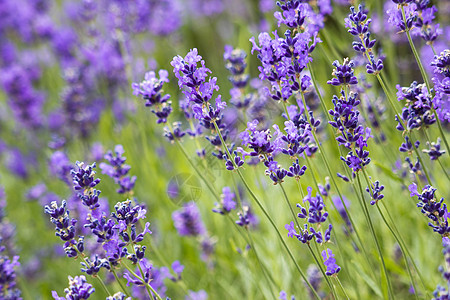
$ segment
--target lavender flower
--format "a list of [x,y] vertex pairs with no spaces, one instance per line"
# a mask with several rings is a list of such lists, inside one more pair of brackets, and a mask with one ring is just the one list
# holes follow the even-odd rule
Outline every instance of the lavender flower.
[[55,300],[86,299],[88,299],[95,291],[91,284],[87,283],[85,276],[81,275],[79,276],[75,276],[75,278],[69,276],[69,287],[64,290],[66,295],[63,297],[58,296],[57,291],[52,291],[52,295]]
[[376,59],[373,51],[376,41],[375,39],[370,38],[369,24],[373,21],[369,18],[368,20],[367,12],[364,8],[362,4],[358,6],[358,10],[357,12],[353,6],[350,8],[351,12],[345,20],[345,27],[349,28],[348,32],[354,36],[359,38],[359,40],[353,42],[353,48],[355,51],[363,53],[364,56],[368,58],[368,63],[366,66],[366,73],[371,74],[377,75],[384,67],[382,59]]
[[[433,113],[433,107],[432,96],[428,94],[428,91],[425,84],[419,84],[415,81],[408,87],[401,87],[397,84],[397,96],[399,101],[406,100],[405,107],[402,109],[401,118],[404,122],[408,131],[415,128],[420,128],[423,126],[428,126],[433,124],[437,121]],[[402,128],[399,129],[403,130]]]
[[377,204],[379,200],[383,199],[384,197],[384,195],[380,193],[384,190],[384,186],[379,184],[381,183],[378,180],[373,183],[372,183],[370,187],[367,187],[366,190],[370,195],[372,200],[370,203],[372,205]]
[[21,299],[21,291],[17,288],[16,277],[16,268],[20,266],[19,260],[19,256],[15,256],[11,259],[3,253],[6,250],[11,251],[12,246],[10,242],[13,234],[14,234],[14,229],[10,227],[13,225],[9,223],[5,220],[5,213],[4,208],[6,204],[6,200],[4,198],[4,192],[2,187],[0,185],[0,227],[1,231],[0,242],[0,298],[3,299]]
[[328,122],[331,126],[337,129],[340,134],[336,139],[340,144],[351,150],[346,157],[341,157],[341,160],[345,162],[348,167],[351,168],[354,174],[361,170],[365,166],[369,164],[371,160],[369,157],[369,151],[365,150],[368,140],[372,137],[370,128],[365,128],[357,123],[360,121],[358,120],[359,112],[356,107],[361,103],[357,98],[357,94],[352,92],[346,95],[345,91],[341,90],[341,97],[333,96],[334,109],[329,110],[329,114],[333,117],[333,121]]
[[146,101],[145,106],[149,107],[153,107],[152,111],[158,118],[157,123],[166,123],[168,117],[172,111],[171,101],[167,101],[171,98],[169,94],[163,95],[162,96],[163,90],[162,90],[164,82],[169,82],[168,77],[168,72],[165,70],[159,70],[159,80],[156,76],[154,71],[149,72],[145,74],[145,79],[140,83],[133,83],[132,86],[134,95],[142,97],[142,99]]
[[184,236],[197,236],[205,234],[206,232],[199,210],[195,202],[190,202],[185,204],[183,208],[177,211],[173,212],[172,216],[173,222],[174,220],[174,225],[177,230],[179,235]]
[[348,85],[353,85],[358,83],[357,79],[354,75],[353,66],[354,68],[354,62],[350,60],[347,58],[345,58],[342,65],[340,64],[338,60],[334,61],[332,65],[336,68],[333,71],[332,75],[336,77],[331,79],[327,83],[335,86]]
[[342,269],[336,264],[336,261],[334,257],[335,256],[330,249],[328,249],[322,251],[322,255],[324,262],[325,267],[326,265],[326,270],[325,274],[328,276],[337,276],[338,272]]
[[222,190],[221,200],[220,204],[216,203],[216,207],[211,211],[222,214],[228,214],[232,210],[236,209],[236,203],[233,199],[235,198],[235,194],[230,191],[232,190],[228,187],[224,187]]
[[432,230],[438,233],[444,237],[448,237],[450,234],[450,227],[448,221],[448,214],[447,207],[446,203],[443,203],[444,199],[445,198],[441,198],[439,202],[435,196],[436,189],[429,185],[427,185],[423,188],[421,193],[418,192],[416,183],[412,183],[409,187],[409,191],[411,192],[410,196],[418,196],[419,203],[416,205],[422,210],[420,211],[432,221],[427,224],[434,229]]
[[431,145],[428,141],[427,143],[430,149],[426,149],[422,150],[422,152],[427,153],[429,156],[431,160],[436,160],[446,152],[445,150],[441,150],[440,141],[441,141],[440,138],[438,138],[436,143],[432,142],[431,141]]
[[117,189],[117,193],[122,194],[126,193],[130,193],[133,189],[136,181],[136,176],[131,177],[127,175],[131,167],[125,163],[126,157],[123,156],[124,150],[122,145],[116,145],[114,149],[115,157],[111,151],[107,152],[104,157],[109,163],[100,163],[100,168],[102,169],[102,173],[107,175],[114,179],[115,183],[119,185],[119,189]]
[[[296,231],[293,220],[290,224],[285,225],[285,227],[288,231],[288,237],[295,237],[303,243],[309,243],[310,240],[315,237],[317,243],[320,244],[328,242],[331,238],[332,225],[330,223],[325,232],[320,231],[321,223],[323,223],[327,220],[328,214],[324,209],[325,205],[321,196],[318,194],[314,197],[311,195],[312,191],[312,187],[308,187],[308,194],[303,200],[303,202],[309,202],[309,206],[310,207],[306,208],[299,204],[296,206],[301,210],[296,216],[301,219],[305,219],[307,223],[304,224],[304,228],[302,231],[299,227],[299,232]],[[317,225],[317,230],[313,227]],[[307,230],[309,225],[309,231]]]
[[436,75],[432,78],[435,85],[434,88],[436,93],[432,100],[433,106],[436,110],[440,119],[443,121],[450,121],[450,107],[448,99],[450,94],[450,54],[450,50],[446,49],[438,56],[436,55],[433,62],[430,64],[433,68],[433,73]]

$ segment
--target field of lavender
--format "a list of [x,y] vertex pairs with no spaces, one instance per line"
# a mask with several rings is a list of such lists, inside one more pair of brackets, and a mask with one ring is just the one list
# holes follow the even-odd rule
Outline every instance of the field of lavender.
[[450,1],[443,0],[300,0],[0,0],[0,299],[184,299],[188,300],[245,299],[450,299],[450,217],[446,204],[450,197]]

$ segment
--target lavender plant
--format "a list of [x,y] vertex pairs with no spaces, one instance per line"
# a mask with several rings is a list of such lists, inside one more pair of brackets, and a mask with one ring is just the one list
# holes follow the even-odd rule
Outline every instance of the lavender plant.
[[319,0],[259,1],[216,0],[158,1],[46,1],[4,0],[0,6],[0,181],[8,197],[0,189],[0,298],[9,299],[213,299],[448,299],[448,266],[430,258],[442,252],[448,261],[449,231],[446,200],[449,193],[449,34],[446,1],[393,0],[364,2]]

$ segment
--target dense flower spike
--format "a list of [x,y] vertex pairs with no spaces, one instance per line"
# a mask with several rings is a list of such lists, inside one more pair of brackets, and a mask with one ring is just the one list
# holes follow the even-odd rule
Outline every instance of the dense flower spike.
[[14,233],[14,229],[10,223],[5,218],[5,210],[6,201],[4,197],[4,192],[2,187],[0,185],[0,299],[21,299],[21,292],[16,283],[16,270],[20,265],[19,260],[19,256],[16,255],[11,258],[5,253],[10,253],[13,251],[11,244]]
[[301,86],[308,85],[307,75],[303,75],[303,80],[301,74],[312,59],[309,54],[314,50],[316,45],[321,40],[315,36],[317,35],[306,32],[298,33],[292,36],[292,31],[287,30],[282,39],[275,30],[273,39],[267,32],[261,33],[258,38],[260,45],[256,45],[255,38],[250,39],[253,45],[251,52],[258,51],[258,57],[262,64],[259,68],[261,80],[268,80],[271,84],[271,98],[277,101],[281,100],[286,101],[294,93],[300,90]]
[[362,53],[368,60],[368,62],[366,65],[366,73],[377,75],[384,67],[383,62],[380,58],[376,59],[374,53],[373,49],[377,40],[371,39],[370,36],[369,25],[372,21],[367,15],[368,11],[364,9],[363,5],[359,4],[357,12],[354,6],[350,7],[351,12],[345,20],[345,27],[349,28],[348,31],[349,33],[358,38],[358,40],[353,42],[353,49],[358,52]]
[[435,115],[433,113],[433,107],[432,96],[428,94],[427,88],[425,84],[419,84],[415,81],[408,87],[401,87],[397,84],[397,96],[399,101],[406,100],[405,106],[402,110],[401,117],[405,124],[408,131],[415,128],[420,128],[423,126],[428,126],[434,124],[436,121]]
[[364,128],[361,124],[360,126],[358,117],[360,113],[357,108],[360,102],[357,98],[358,94],[351,92],[347,94],[344,90],[341,90],[341,97],[333,96],[333,100],[334,109],[329,110],[329,114],[333,117],[333,121],[328,122],[330,125],[337,129],[340,134],[336,139],[340,144],[351,150],[348,153],[346,157],[340,157],[350,169],[351,168],[354,174],[361,170],[365,166],[369,164],[371,160],[369,157],[369,151],[365,150],[368,141],[372,136],[370,127]]
[[325,274],[328,276],[336,276],[341,269],[336,263],[336,259],[333,257],[335,256],[330,249],[328,249],[322,251],[322,255],[324,262],[325,267],[326,265],[326,270]]
[[122,145],[116,145],[114,149],[115,157],[112,152],[113,151],[109,151],[104,155],[105,160],[107,160],[109,164],[105,163],[100,163],[99,167],[102,169],[102,173],[107,175],[114,179],[115,183],[121,187],[117,191],[118,194],[128,193],[132,191],[134,187],[136,179],[136,175],[131,177],[127,175],[131,167],[125,163],[126,159],[123,155],[124,154],[124,150]]
[[162,95],[163,91],[163,84],[169,82],[168,77],[168,72],[165,70],[159,70],[159,80],[156,76],[154,71],[151,71],[145,74],[145,79],[140,83],[133,83],[132,86],[134,95],[142,97],[142,99],[146,101],[145,106],[154,108],[151,110],[158,118],[157,123],[166,123],[168,117],[172,111],[171,101],[167,101],[170,99],[170,94]]
[[177,211],[173,212],[172,217],[174,225],[178,232],[182,236],[200,236],[206,233],[206,230],[202,221],[201,218],[200,212],[195,202],[190,202],[185,204],[183,208]]
[[435,85],[434,87],[435,95],[432,100],[433,107],[437,112],[440,120],[450,122],[450,107],[449,103],[450,91],[450,50],[446,49],[439,54],[441,55],[436,55],[431,65],[433,68],[433,72],[435,76],[432,78]]
[[[309,207],[305,209],[302,205],[298,204],[297,205],[301,212],[297,214],[297,217],[301,219],[306,219],[307,224],[304,224],[304,228],[298,234],[293,221],[289,224],[285,225],[285,229],[288,229],[288,237],[295,237],[303,243],[309,243],[309,241],[315,237],[315,241],[320,244],[325,243],[329,241],[331,237],[332,226],[330,223],[325,232],[320,231],[321,223],[323,223],[327,220],[328,212],[324,211],[325,205],[321,196],[318,193],[314,198],[311,194],[312,188],[308,186],[308,194],[303,200],[303,202],[309,202]],[[309,233],[308,230],[308,225],[309,227]],[[316,229],[314,228],[316,225]]]
[[347,58],[346,59],[344,59],[342,66],[337,60],[333,62],[334,69],[332,75],[336,77],[331,79],[326,83],[336,86],[340,86],[353,85],[358,83],[356,76],[354,76],[354,72],[353,68],[355,63]]
[[447,207],[446,203],[443,203],[444,199],[443,197],[438,201],[435,195],[436,189],[429,185],[427,185],[423,188],[421,193],[418,192],[416,183],[412,183],[409,187],[409,191],[411,192],[410,196],[418,196],[419,203],[416,205],[422,210],[420,211],[432,221],[427,224],[434,229],[432,230],[438,233],[444,237],[450,236],[450,230]]
[[384,197],[384,195],[380,193],[384,190],[384,186],[379,184],[381,183],[378,180],[371,184],[371,186],[366,188],[366,190],[369,194],[370,195],[372,200],[370,203],[372,205],[377,204],[379,200],[383,199]]
[[237,205],[235,201],[234,202],[235,195],[231,190],[229,187],[225,187],[222,189],[221,202],[222,203],[216,203],[216,206],[212,211],[216,213],[223,214],[227,214],[229,213],[236,208]]
[[436,144],[435,142],[431,142],[431,145],[428,141],[427,144],[429,145],[429,149],[426,149],[422,150],[423,152],[428,154],[431,160],[436,160],[446,152],[445,150],[441,150],[441,146],[440,143],[441,139],[439,138],[438,137]]
[[95,291],[91,284],[87,283],[85,276],[81,275],[82,276],[75,276],[75,278],[69,276],[69,287],[64,290],[66,295],[63,297],[58,296],[57,291],[52,291],[52,295],[55,300],[61,300],[84,299],[88,299]]

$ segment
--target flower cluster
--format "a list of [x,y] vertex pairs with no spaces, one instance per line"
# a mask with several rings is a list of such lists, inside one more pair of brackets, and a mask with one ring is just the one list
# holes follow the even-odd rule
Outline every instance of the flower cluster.
[[87,283],[85,276],[81,275],[74,278],[70,276],[68,277],[69,281],[69,287],[64,290],[66,295],[63,297],[58,296],[57,291],[52,291],[52,295],[55,300],[81,299],[87,299],[96,291],[91,284]]
[[229,45],[225,45],[225,51],[223,57],[226,62],[225,67],[230,71],[231,75],[229,79],[233,86],[233,87],[230,91],[231,98],[230,102],[234,105],[239,109],[246,109],[249,107],[251,99],[251,95],[244,95],[243,91],[248,84],[250,76],[244,73],[247,66],[245,59],[247,55],[246,52],[241,49],[234,49]]
[[355,63],[347,58],[345,58],[342,65],[340,64],[338,60],[335,60],[332,65],[335,67],[332,74],[336,78],[333,78],[327,82],[328,84],[336,86],[345,86],[354,85],[358,83],[356,76],[354,76],[354,72],[353,68]]
[[5,219],[5,214],[4,209],[6,205],[6,201],[4,198],[4,192],[2,187],[0,185],[0,299],[21,299],[21,291],[17,288],[16,277],[16,268],[20,266],[19,260],[19,256],[15,256],[11,259],[4,253],[6,249],[7,250],[11,251],[10,246],[10,240],[15,229],[11,228],[12,224],[8,223]]
[[152,112],[158,117],[157,123],[166,123],[168,117],[172,111],[171,103],[169,94],[163,95],[163,91],[162,89],[165,82],[169,82],[168,77],[168,72],[165,70],[159,70],[159,80],[156,76],[154,71],[151,71],[145,74],[145,78],[142,82],[138,83],[133,83],[132,86],[134,95],[142,97],[142,99],[146,101],[145,106],[149,107],[153,107]]
[[367,16],[367,12],[362,5],[358,5],[358,12],[353,6],[350,8],[351,12],[345,20],[345,25],[348,29],[348,32],[354,36],[359,38],[359,40],[353,42],[353,49],[358,52],[362,54],[369,59],[366,69],[367,73],[377,75],[383,68],[383,62],[381,58],[376,59],[373,52],[373,48],[377,40],[369,38],[371,34],[369,30],[369,24],[373,21]]
[[[433,106],[432,97],[429,93],[425,84],[419,84],[415,81],[408,87],[401,87],[397,84],[397,97],[399,101],[406,99],[405,106],[402,110],[401,117],[406,127],[406,130],[410,130],[416,128],[420,128],[423,126],[428,126],[433,124],[437,121],[433,112]],[[402,131],[405,130],[400,122],[397,128]]]
[[179,235],[184,236],[200,236],[205,234],[206,230],[204,225],[198,208],[195,202],[190,202],[185,204],[183,208],[177,211],[173,212],[172,216],[173,222],[174,220],[174,225],[177,230]]
[[431,300],[443,300],[448,299],[450,295],[449,293],[448,286],[450,282],[450,239],[447,237],[443,237],[442,240],[442,244],[443,248],[442,252],[444,256],[445,260],[445,265],[439,267],[439,270],[442,274],[443,279],[446,281],[447,287],[446,289],[444,286],[438,285],[436,289],[433,293],[434,298]]
[[428,141],[427,144],[429,145],[429,149],[426,149],[422,150],[422,152],[427,153],[429,156],[431,160],[436,160],[446,152],[445,150],[441,150],[440,139],[441,138],[438,138],[436,144],[435,142],[431,142],[431,145]]
[[[389,23],[395,26],[402,31],[411,31],[415,34],[419,34],[426,43],[431,45],[443,32],[439,24],[434,24],[435,14],[438,11],[435,5],[430,7],[430,1],[412,1],[406,6],[406,1],[400,6],[393,7],[386,12],[389,16]],[[402,9],[404,10],[406,22],[403,17]],[[394,3],[400,4],[395,1]]]
[[216,206],[212,211],[216,213],[222,214],[222,215],[230,213],[232,210],[236,209],[237,203],[234,201],[235,195],[231,190],[229,187],[224,187],[222,190],[221,200],[220,204],[216,202]]
[[333,121],[328,122],[331,126],[337,129],[340,134],[336,139],[340,144],[351,150],[344,159],[344,157],[340,157],[355,174],[365,166],[370,163],[369,153],[370,152],[364,149],[367,145],[368,138],[372,137],[370,127],[365,128],[359,124],[358,118],[360,113],[357,108],[360,102],[357,98],[357,94],[352,92],[347,94],[342,89],[341,93],[341,97],[333,96],[333,100],[334,109],[329,110],[329,114],[333,117]]
[[100,163],[99,167],[102,169],[102,173],[107,175],[114,179],[115,183],[119,185],[119,189],[117,189],[117,193],[122,194],[126,193],[130,193],[133,189],[136,181],[136,176],[131,176],[127,175],[131,167],[125,163],[126,159],[123,155],[124,154],[124,150],[122,145],[116,145],[114,149],[115,157],[111,150],[106,153],[104,157],[109,163]]
[[[306,219],[306,223],[304,225],[304,229],[297,233],[297,231],[292,220],[290,224],[286,224],[285,227],[288,231],[288,236],[292,238],[295,237],[303,243],[309,243],[314,238],[317,243],[320,244],[327,243],[331,237],[332,226],[331,223],[323,234],[320,230],[321,224],[327,220],[328,214],[324,209],[325,205],[321,196],[318,193],[314,198],[311,194],[312,188],[308,186],[308,194],[303,200],[303,202],[309,202],[309,208],[305,208],[299,204],[296,204],[300,211],[297,216],[301,219]],[[317,225],[317,230],[313,227]],[[308,229],[308,224],[309,226],[309,232]]]
[[385,196],[381,193],[384,189],[384,186],[379,184],[381,183],[378,180],[373,183],[371,183],[371,186],[366,188],[366,190],[369,194],[370,195],[372,200],[370,203],[372,205],[377,204],[379,200],[383,199],[384,197]]
[[437,189],[429,185],[427,185],[423,188],[421,193],[418,192],[416,183],[412,183],[409,187],[409,191],[411,192],[410,196],[418,196],[419,203],[416,205],[422,210],[420,211],[432,221],[427,224],[434,229],[432,230],[438,233],[444,237],[448,237],[450,234],[450,228],[448,220],[448,215],[447,206],[444,202],[443,204],[444,198],[442,198],[438,201],[436,198],[435,193]]
[[284,38],[279,37],[275,30],[273,40],[268,33],[264,32],[258,36],[259,45],[257,45],[254,38],[250,39],[253,45],[252,52],[257,51],[258,57],[262,64],[259,68],[261,79],[269,81],[271,85],[271,98],[277,101],[281,100],[286,101],[290,98],[293,93],[306,90],[309,86],[310,78],[306,75],[301,76],[302,71],[306,68],[308,63],[313,60],[309,55],[315,48],[320,39],[306,32],[300,33],[296,33],[292,38],[290,30],[287,30]]
[[325,274],[328,276],[336,276],[339,272],[341,269],[341,267],[336,264],[336,259],[333,257],[335,256],[330,249],[327,249],[322,251],[322,256],[324,261],[325,267],[326,265],[326,270]]
[[432,79],[434,83],[435,96],[432,98],[433,107],[437,112],[440,120],[450,122],[450,106],[448,105],[449,101],[450,93],[450,50],[446,49],[439,54],[441,55],[436,55],[433,62],[431,64],[433,68],[434,75],[435,75]]
[[[178,80],[178,84],[180,88],[186,88],[183,92],[192,107],[196,119],[201,120],[201,124],[208,129],[215,129],[212,123],[216,123],[220,126],[222,116],[221,114],[222,110],[226,107],[226,103],[221,101],[221,96],[219,95],[216,99],[216,104],[214,108],[210,103],[214,90],[219,90],[216,77],[210,78],[206,81],[209,72],[211,73],[210,69],[205,67],[205,62],[199,54],[198,56],[198,51],[195,47],[184,58],[179,55],[173,58],[171,64],[174,68],[173,71]],[[197,66],[199,62],[201,66]]]

